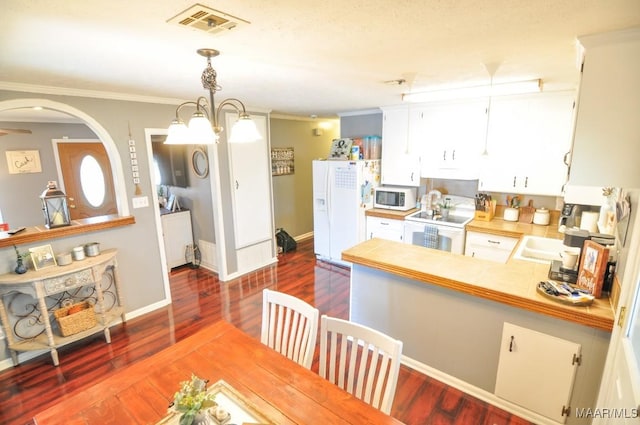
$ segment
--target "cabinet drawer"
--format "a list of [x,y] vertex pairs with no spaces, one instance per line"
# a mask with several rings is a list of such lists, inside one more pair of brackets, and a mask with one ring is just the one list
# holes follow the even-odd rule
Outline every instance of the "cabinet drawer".
[[87,269],[74,273],[44,280],[44,286],[45,294],[49,295],[61,292],[68,289],[88,285],[93,283],[93,275],[91,269]]
[[402,242],[404,231],[404,220],[399,220],[376,217],[367,217],[366,222],[366,238],[370,239],[375,237]]
[[511,237],[495,235],[486,233],[468,231],[466,241],[467,245],[472,245],[511,252],[517,244],[519,239]]

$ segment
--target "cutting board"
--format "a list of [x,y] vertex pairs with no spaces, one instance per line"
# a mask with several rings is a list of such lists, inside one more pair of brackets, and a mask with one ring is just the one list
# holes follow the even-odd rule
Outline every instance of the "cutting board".
[[519,216],[519,220],[517,221],[524,223],[532,223],[535,212],[535,208],[533,206],[533,200],[529,200],[529,202],[527,206],[521,206],[520,209]]

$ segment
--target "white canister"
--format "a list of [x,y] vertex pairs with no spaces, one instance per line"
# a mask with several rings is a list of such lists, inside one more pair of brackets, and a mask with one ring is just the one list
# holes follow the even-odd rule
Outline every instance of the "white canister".
[[72,263],[72,254],[69,252],[65,253],[63,253],[56,255],[56,261],[58,266],[63,266],[68,265]]
[[548,209],[544,208],[540,208],[535,210],[533,219],[533,223],[537,225],[549,225],[550,219],[550,214]]
[[72,250],[72,254],[73,260],[78,261],[86,259],[85,258],[84,246],[78,246],[78,247],[74,247]]
[[511,221],[513,222],[518,221],[519,215],[519,209],[515,208],[510,208],[510,207],[504,209],[503,218],[505,221]]

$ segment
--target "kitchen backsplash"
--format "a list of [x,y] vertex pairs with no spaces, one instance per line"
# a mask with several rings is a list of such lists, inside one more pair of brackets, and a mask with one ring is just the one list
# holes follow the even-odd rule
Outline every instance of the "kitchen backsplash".
[[[428,179],[422,178],[421,185],[418,190],[418,199],[430,190],[436,189],[449,194],[474,198],[478,190],[478,180],[463,180],[441,179]],[[561,210],[564,201],[562,197],[527,195],[522,195],[522,199],[524,206],[532,199],[534,208],[546,208],[550,210]],[[507,200],[507,196],[512,196],[517,193],[499,193],[489,192],[492,198],[496,200],[498,206],[506,206]]]

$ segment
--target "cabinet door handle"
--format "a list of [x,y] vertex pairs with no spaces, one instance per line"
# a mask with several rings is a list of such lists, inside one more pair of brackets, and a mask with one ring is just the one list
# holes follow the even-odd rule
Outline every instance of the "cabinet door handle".
[[528,186],[528,177],[529,176],[525,177],[525,183],[524,185],[526,189]]
[[452,160],[455,161],[455,148],[452,152]]
[[491,244],[495,244],[499,245],[501,243],[500,241],[488,240],[486,241]]
[[413,182],[414,180],[414,171],[413,173],[412,171],[410,180]]
[[444,150],[443,153],[443,160],[446,161],[446,150]]
[[239,187],[239,184],[237,180],[235,182],[236,189],[240,188]]
[[568,151],[564,156],[563,161],[565,165],[569,166],[570,164],[568,162],[568,158],[571,152],[572,151]]
[[385,226],[389,225],[391,223],[385,222],[380,222],[380,225]]
[[518,177],[514,176],[513,181],[513,186],[515,189],[516,185],[516,178]]
[[514,336],[511,336],[510,341],[509,348],[509,352],[512,352],[513,350],[514,340]]

